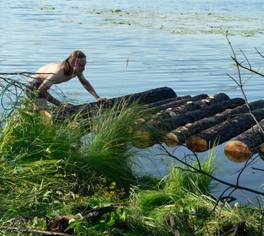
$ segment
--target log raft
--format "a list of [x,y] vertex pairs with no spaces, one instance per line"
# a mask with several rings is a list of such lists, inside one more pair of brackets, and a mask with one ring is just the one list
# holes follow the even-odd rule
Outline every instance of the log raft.
[[[137,132],[137,136],[142,135],[145,139],[141,141],[150,146],[156,143],[158,143],[164,140],[164,135],[172,130],[191,122],[194,122],[203,118],[208,117],[220,112],[224,111],[226,109],[236,107],[245,103],[244,99],[238,98],[233,98],[235,99],[230,99],[226,101],[220,102],[216,104],[210,105],[208,107],[192,111],[187,112],[183,114],[180,114],[174,117],[170,117],[169,119],[160,120],[156,121],[157,120],[152,120],[146,123],[142,130],[139,129]],[[150,140],[146,140],[147,137]]]
[[[225,121],[232,118],[234,116],[239,114],[248,112],[249,110],[246,104],[245,104],[232,109],[228,109],[221,113],[216,114],[215,116],[207,117],[192,123],[189,123],[176,129],[171,131],[171,132],[166,135],[166,144],[173,147],[184,143],[187,138],[209,128]],[[260,100],[249,103],[250,109],[253,110],[264,108],[264,100]]]
[[[255,125],[255,121],[252,116],[248,111],[248,106],[242,98],[234,98],[230,99],[227,95],[222,93],[214,96],[209,96],[206,94],[202,94],[194,96],[187,95],[179,98],[171,88],[163,87],[138,93],[110,99],[106,102],[100,103],[92,103],[79,105],[66,112],[66,116],[78,113],[84,115],[90,115],[92,111],[98,108],[103,109],[111,108],[118,103],[122,103],[124,107],[136,102],[142,106],[138,109],[150,111],[144,118],[144,122],[138,122],[137,130],[135,131],[135,135],[140,137],[140,146],[145,148],[157,143],[166,141],[166,144],[173,146],[180,144],[186,143],[189,148],[194,151],[199,152],[205,151],[212,147],[212,144],[218,145],[227,141],[225,148],[225,154],[231,160],[240,162],[248,159],[252,154],[258,150],[264,153],[264,136],[262,131],[259,127]],[[249,105],[253,114],[264,129],[264,100],[259,100],[250,103]],[[66,111],[62,111],[62,118]]]

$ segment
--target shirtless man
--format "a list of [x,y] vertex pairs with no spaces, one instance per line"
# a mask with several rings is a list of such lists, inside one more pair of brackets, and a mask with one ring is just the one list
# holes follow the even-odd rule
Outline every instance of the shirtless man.
[[[96,102],[97,101],[107,100],[100,97],[90,83],[84,78],[83,71],[85,70],[86,60],[86,56],[82,51],[76,50],[71,53],[67,59],[61,62],[48,64],[38,69],[29,82],[27,88],[27,94],[31,93],[35,90],[37,92],[36,105],[37,110],[47,109],[47,101],[57,106],[63,105],[60,101],[48,93],[48,89],[54,84],[58,84],[72,79],[77,76],[79,80],[85,89],[92,95],[96,98]],[[70,109],[75,105],[69,103],[65,103],[64,107]]]

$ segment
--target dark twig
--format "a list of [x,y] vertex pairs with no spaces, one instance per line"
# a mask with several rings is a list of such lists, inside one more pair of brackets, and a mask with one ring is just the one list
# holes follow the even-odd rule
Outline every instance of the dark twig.
[[32,233],[44,235],[61,236],[72,236],[72,234],[70,234],[58,232],[47,231],[34,229],[28,228],[11,227],[8,227],[2,226],[1,225],[0,230],[9,231],[14,231],[19,233],[20,232],[28,233]]
[[264,58],[264,54],[262,54],[256,47],[255,49],[260,56]]
[[[239,186],[239,181],[242,174],[245,170],[250,162],[251,159],[249,158],[245,163],[244,165],[239,172],[236,180],[236,186]],[[230,197],[234,191],[235,192],[237,189],[238,188],[234,188],[229,194]]]
[[250,69],[252,68],[250,63],[246,55],[243,50],[240,49],[240,51],[244,57],[247,62],[248,65]]
[[[255,74],[260,75],[258,76],[264,77],[264,74],[261,73],[251,68],[249,68],[240,63],[241,62],[236,61],[237,65],[242,68]],[[230,57],[235,61],[237,59]]]
[[264,171],[264,169],[255,167],[251,167],[253,170]]

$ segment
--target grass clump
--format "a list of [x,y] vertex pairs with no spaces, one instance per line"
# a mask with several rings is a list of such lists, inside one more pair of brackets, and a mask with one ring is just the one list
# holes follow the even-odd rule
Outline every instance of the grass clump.
[[142,114],[135,112],[135,107],[123,108],[118,105],[116,105],[113,109],[97,113],[92,119],[90,123],[90,129],[92,132],[87,144],[83,151],[84,160],[87,165],[100,175],[105,176],[110,181],[114,181],[126,188],[130,186],[131,184],[136,182],[136,178],[133,173],[130,166],[131,158],[136,154],[132,150],[131,144],[135,138],[132,130],[134,129],[135,123],[140,117]]
[[31,162],[35,160],[44,159],[67,159],[68,157],[73,155],[76,150],[74,147],[78,147],[80,137],[78,132],[71,128],[70,123],[66,124],[53,123],[52,120],[46,117],[41,114],[32,112],[30,108],[26,106],[18,109],[7,122],[2,132],[0,143],[0,155],[7,160],[20,161],[27,161]]

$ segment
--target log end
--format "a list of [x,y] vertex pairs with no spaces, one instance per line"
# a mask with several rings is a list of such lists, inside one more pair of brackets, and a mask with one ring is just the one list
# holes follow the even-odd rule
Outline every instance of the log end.
[[228,159],[234,162],[243,162],[247,161],[250,157],[252,153],[250,149],[247,145],[242,142],[237,140],[234,140],[227,143],[224,148],[224,152]]
[[152,138],[150,132],[146,131],[147,130],[143,130],[137,129],[139,130],[134,131],[134,138],[133,145],[138,148],[147,148],[153,145]]
[[198,136],[193,136],[187,139],[186,140],[186,144],[189,149],[195,152],[202,152],[208,150],[209,148],[208,142],[204,139]]
[[39,111],[39,112],[44,119],[45,122],[48,123],[53,123],[53,117],[51,113],[45,110],[43,110]]
[[173,134],[175,133],[169,132],[171,133],[166,134],[165,139],[164,141],[166,145],[170,147],[174,147],[178,145],[179,144],[179,140],[177,136],[178,135]]

